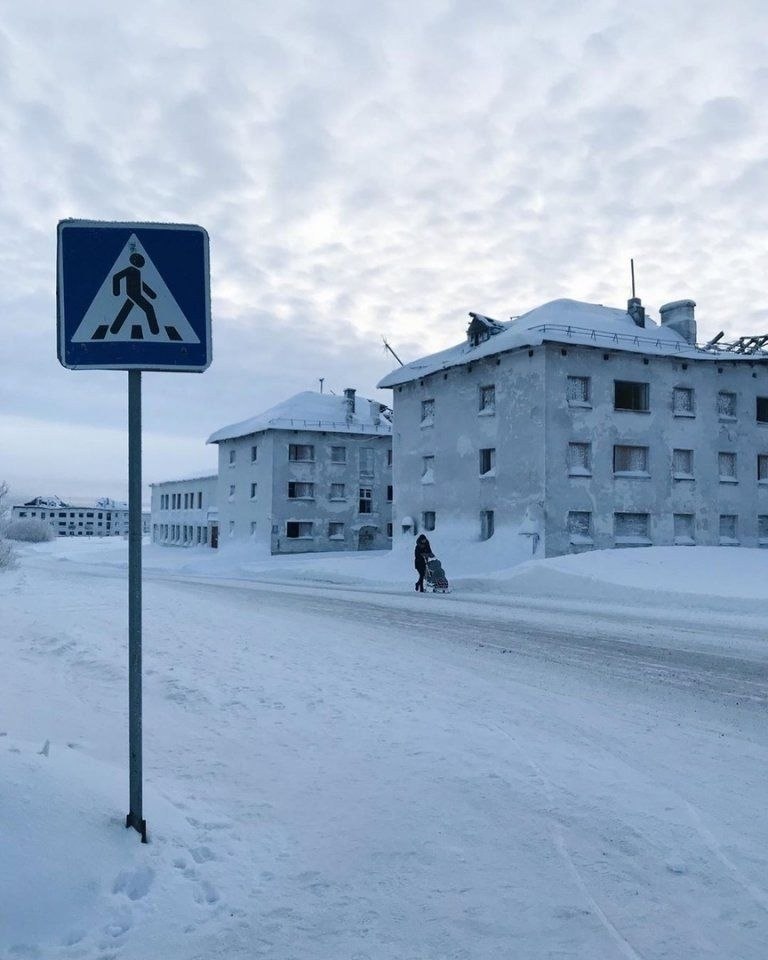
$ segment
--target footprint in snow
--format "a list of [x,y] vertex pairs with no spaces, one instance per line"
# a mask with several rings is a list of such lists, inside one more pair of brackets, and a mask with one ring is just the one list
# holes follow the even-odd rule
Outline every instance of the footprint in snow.
[[115,880],[112,890],[113,894],[124,893],[132,902],[141,899],[148,893],[154,878],[154,871],[145,865],[131,871],[122,871]]

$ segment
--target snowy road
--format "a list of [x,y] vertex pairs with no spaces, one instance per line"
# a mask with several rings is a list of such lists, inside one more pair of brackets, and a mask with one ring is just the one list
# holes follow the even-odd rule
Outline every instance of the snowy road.
[[[153,790],[181,810],[194,835],[175,863],[195,888],[193,912],[178,928],[152,904],[153,888],[129,904],[130,919],[117,935],[102,935],[42,956],[146,958],[168,934],[161,956],[186,960],[220,957],[292,960],[439,960],[667,958],[762,960],[768,955],[768,817],[766,810],[768,659],[760,612],[676,610],[634,597],[635,607],[571,599],[447,597],[259,583],[192,582],[150,574],[145,583],[145,750],[151,831]],[[121,764],[125,750],[124,580],[121,572],[37,559],[1,582],[4,656],[13,664],[13,681],[3,699],[2,728],[33,741],[73,742],[99,760]]]

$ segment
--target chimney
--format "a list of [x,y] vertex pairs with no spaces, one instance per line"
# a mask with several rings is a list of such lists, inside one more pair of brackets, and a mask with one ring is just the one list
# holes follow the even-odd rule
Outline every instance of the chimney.
[[645,310],[641,303],[641,298],[633,297],[628,300],[627,308],[627,312],[638,327],[645,327]]
[[379,426],[381,421],[381,415],[382,405],[376,401],[372,401],[370,405],[371,411],[371,418],[374,426]]
[[694,317],[695,302],[691,300],[681,300],[661,305],[660,310],[661,325],[673,330],[679,334],[691,345],[696,345],[697,329]]
[[356,390],[353,388],[345,388],[344,393],[346,408],[346,418],[349,422],[353,419],[355,412],[355,396]]

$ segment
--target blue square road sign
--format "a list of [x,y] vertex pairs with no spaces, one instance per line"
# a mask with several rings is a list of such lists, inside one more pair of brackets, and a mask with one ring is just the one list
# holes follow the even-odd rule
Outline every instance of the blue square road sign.
[[198,225],[65,220],[58,223],[57,286],[58,358],[69,369],[128,369],[178,371],[204,371],[211,363],[211,335],[208,233]]

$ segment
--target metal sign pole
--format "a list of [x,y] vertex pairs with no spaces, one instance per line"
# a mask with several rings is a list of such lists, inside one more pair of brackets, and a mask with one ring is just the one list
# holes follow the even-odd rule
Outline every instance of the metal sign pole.
[[141,370],[130,369],[128,373],[128,421],[129,523],[128,606],[129,712],[129,785],[130,805],[125,827],[132,827],[141,834],[142,842],[147,843],[147,829],[143,814],[142,751],[142,533],[141,422]]

